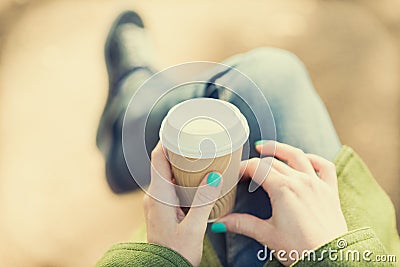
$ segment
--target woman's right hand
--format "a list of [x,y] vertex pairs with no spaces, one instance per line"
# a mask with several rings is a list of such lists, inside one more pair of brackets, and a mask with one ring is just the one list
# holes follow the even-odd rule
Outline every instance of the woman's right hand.
[[[250,177],[261,186],[269,195],[272,207],[272,217],[265,220],[246,214],[229,214],[218,221],[224,223],[228,231],[245,235],[251,237],[275,252],[283,250],[285,255],[278,255],[277,259],[287,266],[296,261],[288,256],[291,250],[296,250],[301,256],[303,251],[314,249],[344,234],[348,231],[345,219],[341,210],[338,192],[336,170],[334,164],[319,156],[305,153],[301,150],[285,144],[271,141],[267,141],[255,147],[261,154],[267,156],[261,159],[256,157],[242,163],[241,170],[244,178]],[[281,160],[276,160],[274,156]]]

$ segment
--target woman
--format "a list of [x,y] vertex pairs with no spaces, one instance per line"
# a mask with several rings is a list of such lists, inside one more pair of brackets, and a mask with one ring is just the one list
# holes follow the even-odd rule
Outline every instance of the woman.
[[[365,266],[390,255],[400,256],[400,241],[395,226],[394,209],[389,199],[375,181],[362,161],[350,148],[341,145],[327,112],[312,85],[304,66],[297,57],[286,51],[270,48],[261,48],[232,57],[222,63],[247,75],[262,91],[270,106],[276,125],[276,136],[266,136],[270,141],[257,141],[260,137],[255,121],[242,105],[237,97],[224,94],[224,89],[215,85],[223,81],[230,81],[237,93],[254,100],[252,110],[262,109],[261,103],[244,84],[240,84],[232,71],[222,71],[211,77],[206,85],[189,89],[182,94],[168,96],[151,117],[146,142],[147,147],[154,148],[151,159],[151,182],[148,191],[149,195],[157,194],[160,190],[171,198],[176,198],[174,189],[156,186],[159,179],[172,179],[170,166],[157,142],[157,134],[162,119],[170,107],[184,100],[194,97],[206,97],[221,98],[234,104],[245,114],[250,126],[250,142],[257,144],[249,150],[251,159],[243,163],[241,170],[244,178],[239,185],[234,211],[208,227],[207,220],[212,204],[194,208],[184,217],[180,209],[163,204],[148,196],[144,200],[148,243],[126,243],[113,246],[99,262],[97,266],[264,266],[297,265],[344,266]],[[97,141],[106,158],[107,179],[112,189],[118,194],[138,188],[125,163],[121,140],[124,117],[131,97],[142,83],[155,73],[146,51],[144,26],[139,16],[132,12],[125,12],[114,23],[106,45],[106,59],[110,80],[110,93],[100,124]],[[204,178],[203,184],[210,184],[198,191],[196,196],[218,194],[224,177],[212,172]],[[135,114],[126,114],[125,121],[135,124],[146,111],[140,108],[152,105],[142,98]],[[252,193],[247,190],[251,179],[262,186]],[[141,164],[137,171],[144,177],[150,165]],[[395,264],[388,262],[380,262],[381,266]]]

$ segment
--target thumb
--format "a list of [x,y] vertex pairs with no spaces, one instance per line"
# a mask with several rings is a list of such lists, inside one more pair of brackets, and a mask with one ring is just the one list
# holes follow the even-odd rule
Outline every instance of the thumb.
[[219,173],[215,172],[211,172],[205,176],[199,186],[194,197],[191,208],[190,208],[188,213],[184,220],[186,223],[192,227],[197,226],[202,228],[200,230],[206,229],[208,218],[216,200],[220,197],[221,190],[222,184],[222,177]]
[[264,220],[249,214],[233,213],[227,215],[216,222],[219,223],[223,223],[225,226],[227,231],[247,236],[258,241],[259,242],[264,245],[267,245],[268,241],[272,239],[273,232],[273,226],[268,220]]

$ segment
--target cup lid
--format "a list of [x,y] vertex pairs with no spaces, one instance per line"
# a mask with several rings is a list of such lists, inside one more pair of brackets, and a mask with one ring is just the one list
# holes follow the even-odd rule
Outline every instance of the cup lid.
[[180,103],[171,108],[162,123],[159,135],[162,143],[165,148],[174,153],[180,155],[190,158],[213,158],[225,155],[234,152],[239,148],[247,141],[249,134],[249,129],[247,121],[237,107],[230,103],[222,100],[210,98],[195,98]]

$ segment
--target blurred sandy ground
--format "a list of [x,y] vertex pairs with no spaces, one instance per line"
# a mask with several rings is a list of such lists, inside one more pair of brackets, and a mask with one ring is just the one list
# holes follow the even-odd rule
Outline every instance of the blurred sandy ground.
[[91,266],[112,243],[127,240],[143,219],[140,193],[118,196],[112,194],[105,183],[103,161],[95,146],[96,126],[106,97],[107,80],[102,51],[105,37],[112,20],[123,9],[132,8],[140,11],[150,29],[155,45],[160,67],[189,60],[221,60],[235,53],[263,45],[283,47],[297,53],[307,66],[317,89],[328,107],[343,143],[353,146],[363,157],[380,183],[391,197],[400,213],[400,180],[399,109],[400,87],[399,82],[400,0],[321,1],[313,0],[291,1],[160,1],[52,1],[17,1],[1,0],[0,5],[0,187],[0,266]]

